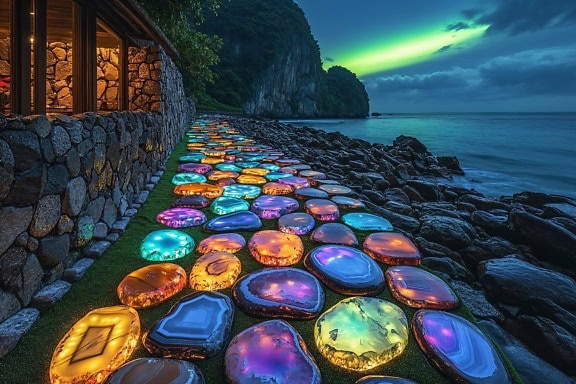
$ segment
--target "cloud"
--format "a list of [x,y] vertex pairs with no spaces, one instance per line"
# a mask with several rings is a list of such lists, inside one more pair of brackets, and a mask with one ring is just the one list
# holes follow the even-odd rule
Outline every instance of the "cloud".
[[439,49],[435,52],[433,53],[436,54],[440,54],[445,52],[451,49],[452,47],[452,45],[446,45]]
[[331,57],[324,57],[324,59],[323,57],[324,61],[330,62],[334,62],[335,60]]

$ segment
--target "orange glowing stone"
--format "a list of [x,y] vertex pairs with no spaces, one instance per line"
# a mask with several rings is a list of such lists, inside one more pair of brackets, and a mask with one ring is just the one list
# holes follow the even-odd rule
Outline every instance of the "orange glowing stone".
[[245,239],[241,235],[233,233],[224,233],[210,236],[201,241],[198,245],[196,251],[202,254],[204,254],[215,251],[220,251],[232,253],[235,253],[242,249],[246,244]]
[[214,157],[223,158],[226,154],[226,152],[221,150],[210,149],[206,149],[201,152],[203,153],[208,157]]
[[267,180],[263,177],[261,176],[251,175],[241,174],[236,180],[238,183],[243,184],[258,185],[262,185],[267,183]]
[[241,261],[233,254],[228,252],[214,251],[199,257],[192,267],[190,278],[190,284],[193,289],[198,290],[216,290],[225,289],[231,287],[237,279],[241,271]]
[[183,289],[186,284],[186,273],[184,269],[178,265],[171,263],[161,263],[146,266],[130,273],[119,284],[117,290],[118,297],[123,304],[136,308],[145,308],[159,304],[178,293]]
[[207,198],[215,198],[221,196],[223,193],[223,189],[221,186],[208,184],[204,183],[193,183],[189,184],[185,184],[179,185],[174,188],[173,192],[178,195],[199,195],[203,196]]
[[200,163],[205,164],[217,164],[222,163],[225,161],[224,158],[214,157],[207,157],[200,160]]
[[392,232],[377,232],[369,235],[365,240],[363,244],[363,249],[369,256],[378,261],[391,265],[416,265],[420,264],[421,256],[416,246],[406,237],[401,234]]
[[49,372],[51,383],[56,384],[93,384],[105,382],[111,373],[126,362],[136,347],[140,336],[140,322],[138,314],[135,309],[127,306],[114,306],[95,309],[74,324],[58,344],[51,359]]
[[270,170],[263,168],[246,168],[241,171],[242,174],[248,175],[263,176],[270,172]]
[[262,187],[262,191],[264,194],[273,195],[286,195],[292,193],[294,190],[292,186],[286,184],[282,184],[277,182],[268,182]]
[[236,172],[232,171],[218,170],[216,170],[207,175],[207,179],[213,181],[217,181],[223,179],[230,178],[234,179],[238,177],[240,175]]
[[251,253],[257,261],[266,266],[288,266],[293,265],[299,262],[304,252],[304,247],[302,241],[297,235],[289,234],[274,230],[263,230],[265,231],[256,232],[249,241],[248,246]]
[[316,219],[322,221],[333,221],[339,219],[339,210],[336,204],[329,200],[325,199],[311,199],[306,201],[305,206],[306,213],[310,214],[312,216]]

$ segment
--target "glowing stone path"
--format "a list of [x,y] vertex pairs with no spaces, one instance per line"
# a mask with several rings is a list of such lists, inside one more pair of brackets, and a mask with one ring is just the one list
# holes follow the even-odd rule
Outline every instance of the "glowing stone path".
[[124,365],[112,374],[108,379],[107,384],[127,384],[140,382],[144,379],[146,384],[204,384],[205,382],[203,375],[197,366],[190,362],[181,360],[157,358],[139,358]]
[[401,309],[395,305],[387,301],[375,298],[359,297],[353,297],[342,300],[324,313],[317,320],[314,329],[315,342],[321,354],[332,363],[343,368],[356,371],[363,371],[377,367],[399,356],[404,350],[408,342],[408,329],[407,318]]
[[151,261],[169,261],[178,259],[187,255],[193,251],[195,243],[191,236],[183,232],[176,230],[158,230],[150,233],[146,236],[142,242],[140,250],[141,256],[144,259]]

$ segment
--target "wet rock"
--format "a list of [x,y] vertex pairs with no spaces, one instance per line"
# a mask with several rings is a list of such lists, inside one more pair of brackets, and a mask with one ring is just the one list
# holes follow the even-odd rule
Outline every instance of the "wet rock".
[[478,210],[471,214],[471,223],[476,226],[480,227],[486,231],[489,234],[497,236],[505,236],[510,233],[508,226],[508,215],[496,215],[486,211],[482,211]]
[[383,206],[383,208],[387,209],[396,213],[409,216],[412,215],[413,211],[412,207],[409,205],[404,204],[396,201],[391,200],[386,202]]
[[411,204],[411,200],[410,199],[402,189],[396,188],[392,188],[387,190],[384,194],[385,197],[389,200],[395,201],[406,205],[410,205]]
[[421,262],[422,265],[435,271],[443,274],[452,279],[466,281],[471,282],[473,278],[472,274],[463,266],[455,261],[447,257],[437,258],[439,257],[425,257]]
[[558,195],[551,195],[543,193],[535,192],[521,192],[512,196],[513,203],[514,202],[535,207],[541,209],[547,204],[560,204],[565,203],[574,205],[574,200],[570,198]]
[[472,226],[463,220],[444,216],[425,216],[421,218],[422,220],[422,225],[420,231],[420,235],[431,242],[442,244],[454,250],[460,250],[470,245],[477,236],[476,232]]
[[412,188],[417,191],[420,196],[426,201],[434,201],[441,200],[443,197],[442,193],[439,188],[438,185],[430,182],[418,180],[406,180],[406,185]]
[[476,272],[480,263],[481,262],[495,258],[495,255],[489,251],[479,246],[475,245],[472,245],[460,251],[460,255],[466,266],[472,273],[476,274]]
[[452,280],[449,284],[458,295],[462,301],[475,317],[479,319],[487,319],[494,320],[501,323],[505,318],[503,314],[488,301],[483,291],[475,288],[464,282]]
[[384,208],[380,207],[366,201],[366,206],[377,215],[381,216],[387,220],[392,224],[394,228],[398,228],[408,232],[414,233],[418,230],[420,226],[420,222],[416,219],[412,217],[400,214]]
[[0,255],[3,254],[14,241],[18,235],[27,229],[32,219],[34,211],[32,207],[19,208],[13,207],[0,207],[0,223],[2,223],[2,229],[0,232]]
[[529,308],[524,308],[524,312],[527,314],[543,316],[553,321],[574,335],[576,335],[576,314],[573,312],[567,311],[546,298],[537,298],[530,301]]
[[489,211],[496,209],[500,209],[508,211],[510,210],[510,207],[506,204],[502,202],[495,200],[490,199],[485,197],[471,194],[467,194],[462,196],[458,199],[458,202],[465,203],[473,204],[478,210]]
[[515,254],[519,254],[520,252],[519,248],[507,240],[497,237],[491,237],[485,240],[475,239],[472,246],[478,246],[484,249],[494,256],[490,258],[500,258],[508,255]]
[[415,239],[419,249],[424,257],[437,257],[441,258],[446,256],[460,263],[461,259],[459,253],[455,252],[444,246],[436,243],[431,242],[421,237],[417,237]]
[[545,204],[543,207],[543,218],[564,217],[572,220],[576,220],[576,206],[571,204],[561,203],[554,204]]
[[459,175],[463,175],[465,174],[463,170],[461,169],[459,161],[455,156],[439,156],[437,157],[438,163],[438,165],[446,168],[453,174]]

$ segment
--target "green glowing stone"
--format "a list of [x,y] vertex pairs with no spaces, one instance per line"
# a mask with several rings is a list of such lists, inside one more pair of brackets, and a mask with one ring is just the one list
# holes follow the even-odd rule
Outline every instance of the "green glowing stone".
[[218,215],[222,215],[240,211],[247,211],[250,207],[250,203],[242,199],[236,197],[222,196],[215,199],[210,206],[210,210],[214,213]]
[[183,257],[190,253],[194,250],[195,243],[192,237],[185,233],[177,230],[158,230],[150,233],[146,236],[142,242],[140,250],[142,258],[151,261],[168,261],[178,259]]
[[172,184],[177,185],[192,183],[203,183],[207,181],[206,177],[200,174],[192,173],[178,173],[173,177],[172,182]]

